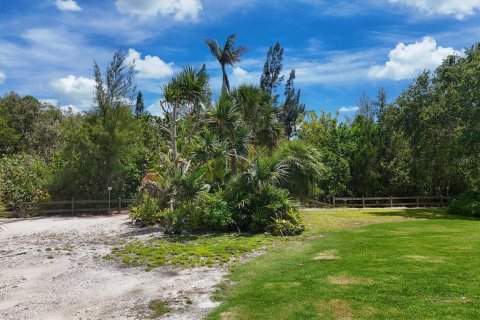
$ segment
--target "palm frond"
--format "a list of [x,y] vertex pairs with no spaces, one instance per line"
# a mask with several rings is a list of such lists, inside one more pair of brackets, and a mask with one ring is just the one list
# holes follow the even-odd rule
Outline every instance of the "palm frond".
[[216,40],[205,38],[204,40],[210,50],[212,55],[220,62],[222,57],[222,51],[220,48],[220,46]]

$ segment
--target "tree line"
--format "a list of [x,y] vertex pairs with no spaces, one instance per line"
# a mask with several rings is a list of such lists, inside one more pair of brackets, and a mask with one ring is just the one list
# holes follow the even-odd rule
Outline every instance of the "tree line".
[[111,185],[115,196],[141,198],[141,205],[133,210],[133,218],[144,222],[160,221],[172,231],[206,229],[268,230],[283,234],[301,232],[301,222],[291,200],[317,199],[326,201],[333,196],[428,195],[440,193],[453,196],[477,190],[479,185],[479,156],[480,44],[475,44],[461,56],[449,56],[436,70],[423,72],[395,99],[388,101],[386,91],[381,88],[374,99],[364,94],[358,100],[359,112],[350,120],[341,120],[338,113],[306,111],[301,99],[301,91],[295,87],[295,70],[283,71],[283,49],[279,42],[270,47],[258,85],[242,85],[231,89],[226,67],[239,63],[248,50],[245,46],[236,46],[237,36],[231,34],[223,44],[205,38],[207,47],[218,61],[222,71],[222,91],[213,103],[208,71],[205,66],[186,66],[162,87],[161,103],[162,117],[153,116],[145,110],[142,93],[135,88],[133,65],[126,64],[126,53],[118,49],[105,71],[94,62],[93,72],[96,84],[92,109],[80,114],[62,111],[60,107],[12,92],[0,99],[0,200],[13,211],[21,201],[75,198],[96,199],[104,197]]

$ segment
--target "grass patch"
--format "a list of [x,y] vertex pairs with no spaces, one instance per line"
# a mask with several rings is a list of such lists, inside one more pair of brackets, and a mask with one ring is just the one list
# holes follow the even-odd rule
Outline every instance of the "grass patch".
[[276,248],[257,258],[237,266],[214,297],[223,299],[222,305],[209,315],[208,319],[480,319],[480,238],[480,221],[449,216],[440,210],[383,210],[348,210],[306,211],[304,215],[308,229],[303,241]]
[[164,301],[160,299],[158,299],[150,301],[149,306],[148,306],[153,318],[161,317],[169,312],[169,309],[167,305]]
[[177,267],[187,268],[229,264],[238,260],[242,255],[256,251],[286,240],[263,234],[257,235],[247,235],[225,234],[219,235],[178,237],[155,239],[150,239],[145,242],[137,241],[128,243],[122,247],[117,248],[113,248],[111,254],[104,256],[104,259],[110,260],[114,259],[130,266],[146,266],[147,270],[166,265]]

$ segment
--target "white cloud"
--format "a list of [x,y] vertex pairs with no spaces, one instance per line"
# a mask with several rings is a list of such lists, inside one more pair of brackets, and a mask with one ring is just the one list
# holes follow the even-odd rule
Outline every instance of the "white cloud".
[[92,104],[95,85],[94,79],[83,77],[77,77],[73,75],[68,76],[63,78],[54,79],[51,83],[52,88],[68,102],[76,106],[82,110],[86,110],[90,108]]
[[426,69],[433,69],[440,65],[447,56],[454,54],[460,54],[459,52],[450,47],[446,48],[437,45],[437,42],[432,37],[424,37],[421,42],[416,42],[412,44],[405,45],[404,43],[397,44],[396,48],[390,51],[389,55],[389,60],[383,65],[377,65],[370,68],[368,75],[372,78],[384,78],[396,80],[410,79],[416,76],[417,74]]
[[157,100],[151,104],[147,106],[145,110],[154,116],[163,117],[164,115],[163,111],[160,106],[160,100]]
[[390,3],[398,3],[413,7],[421,11],[431,15],[435,14],[444,15],[452,15],[460,20],[466,17],[466,16],[475,15],[480,8],[480,0],[389,0]]
[[240,67],[234,67],[231,76],[230,75],[231,81],[231,86],[237,86],[241,84],[256,84],[259,82],[261,74],[258,72],[251,72],[244,69]]
[[[295,83],[302,85],[313,85],[317,84],[326,85],[334,85],[350,83],[354,83],[363,80],[366,76],[368,72],[368,68],[373,64],[377,57],[378,53],[378,49],[355,52],[335,51],[324,52],[325,56],[317,59],[306,59],[298,58],[286,61],[286,66],[284,70],[296,69],[296,76]],[[288,77],[287,73],[284,77]]]
[[53,105],[58,105],[59,103],[60,102],[56,99],[49,98],[47,99],[39,99],[40,102]]
[[70,113],[77,114],[82,112],[83,111],[75,106],[76,105],[68,104],[70,105],[66,105],[60,106],[60,109],[65,113]]
[[64,11],[82,11],[82,8],[77,4],[75,0],[56,0],[56,5],[59,10]]
[[4,72],[0,71],[0,84],[4,83],[6,79],[6,74]]
[[165,17],[166,16],[173,16],[176,21],[181,21],[189,19],[193,20],[197,20],[199,14],[202,9],[202,3],[198,0],[154,0],[156,1],[148,0],[117,0],[115,3],[117,8],[120,13],[127,14],[140,17],[142,19],[149,19],[154,18],[158,15]]
[[351,106],[345,106],[341,108],[337,111],[340,113],[346,113],[355,112],[359,110],[359,107]]
[[72,104],[64,105],[60,105],[60,101],[56,99],[50,98],[46,98],[48,99],[39,99],[40,102],[56,106],[60,106],[58,107],[64,112],[76,114],[81,112],[83,111],[76,106]]
[[234,67],[233,70],[233,75],[240,78],[244,78],[248,76],[248,72],[245,70],[239,67]]
[[173,75],[173,62],[166,63],[157,56],[146,55],[143,60],[141,57],[141,53],[133,49],[129,49],[128,54],[126,61],[129,63],[135,63],[134,70],[138,71],[137,78],[154,79],[159,79],[167,77]]

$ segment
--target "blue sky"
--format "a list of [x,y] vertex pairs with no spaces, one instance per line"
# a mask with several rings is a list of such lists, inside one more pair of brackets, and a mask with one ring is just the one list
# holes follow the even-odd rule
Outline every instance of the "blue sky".
[[285,49],[284,60],[285,74],[295,67],[297,75],[296,87],[302,89],[302,97],[308,109],[335,112],[340,110],[343,116],[352,115],[359,96],[364,91],[373,97],[379,87],[385,87],[391,99],[395,98],[422,69],[434,69],[446,55],[454,53],[461,54],[462,50],[480,40],[480,0],[366,0],[362,1],[292,0],[239,0],[235,1],[209,0],[18,0],[14,1],[0,0],[0,93],[15,91],[23,95],[30,94],[42,99],[80,110],[87,110],[92,104],[92,63],[94,59],[104,68],[120,45],[129,51],[129,58],[136,61],[137,86],[145,96],[145,103],[153,114],[159,114],[158,101],[161,97],[161,86],[185,64],[199,65],[206,63],[214,93],[218,96],[221,80],[220,69],[202,40],[206,37],[216,39],[221,43],[231,32],[239,35],[238,44],[248,46],[251,50],[236,67],[228,70],[232,84],[258,83],[268,48],[278,40]]

